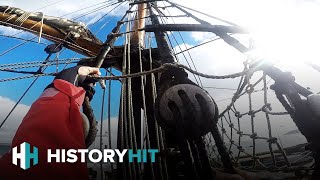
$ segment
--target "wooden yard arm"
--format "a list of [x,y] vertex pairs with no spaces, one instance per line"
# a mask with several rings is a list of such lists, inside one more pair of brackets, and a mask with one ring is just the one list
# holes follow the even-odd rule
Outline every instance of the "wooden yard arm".
[[[41,37],[56,43],[64,43],[64,46],[71,50],[86,56],[97,56],[101,49],[104,44],[92,34],[83,24],[75,22],[65,19],[48,16],[46,16],[41,13],[26,12],[20,9],[6,6],[0,6],[0,25],[11,27],[15,29],[20,29],[34,34],[39,36],[41,33]],[[23,19],[22,16],[27,16],[27,18]],[[65,37],[69,34],[68,38]]]

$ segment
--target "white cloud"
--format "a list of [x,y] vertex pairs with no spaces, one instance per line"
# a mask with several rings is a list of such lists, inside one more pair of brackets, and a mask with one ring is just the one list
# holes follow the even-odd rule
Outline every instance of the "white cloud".
[[[16,131],[22,121],[22,120],[30,108],[31,107],[23,104],[19,104],[7,120],[3,127],[0,130],[0,143],[7,143],[11,144],[11,142]],[[1,109],[0,118],[1,123],[5,118],[16,102],[6,97],[0,96],[0,111]]]
[[195,41],[201,41],[199,42],[209,39],[211,39],[216,36],[212,33],[208,32],[193,32],[192,31],[191,36]]
[[[250,0],[244,0],[240,1],[236,0],[226,0],[222,1],[218,0],[202,0],[200,4],[194,1],[174,0],[179,4],[204,12],[213,16],[233,22],[243,27],[249,31],[255,42],[255,45],[264,56],[278,60],[290,62],[295,61],[308,61],[317,62],[320,57],[320,54],[317,48],[320,40],[320,35],[312,32],[318,32],[320,29],[319,23],[315,23],[320,15],[320,5],[319,1],[289,0],[277,1],[279,0],[266,0],[262,1]],[[195,15],[213,24],[221,24],[221,22],[195,12],[191,12]],[[194,35],[196,41],[199,37]]]
[[[26,11],[37,12],[43,12],[45,15],[57,17],[63,16],[72,12],[75,12],[64,17],[65,18],[71,19],[93,11],[96,9],[96,11],[87,15],[76,20],[78,22],[80,21],[87,24],[91,23],[95,20],[97,20],[107,13],[117,5],[115,5],[108,7],[106,7],[118,1],[107,2],[105,1],[93,1],[87,0],[77,1],[75,6],[75,2],[71,0],[55,1],[52,0],[48,1],[28,0],[30,1],[18,0],[1,0],[0,4],[4,6],[6,5],[12,7],[16,7]],[[17,30],[12,28],[8,28],[0,27],[0,32],[3,34],[10,35],[15,34]],[[128,5],[125,3],[116,9],[121,9],[116,15],[113,10],[109,15],[113,15],[120,16],[124,13],[127,8],[122,8]],[[90,7],[91,8],[82,9],[86,7]],[[76,11],[80,9],[84,10]]]

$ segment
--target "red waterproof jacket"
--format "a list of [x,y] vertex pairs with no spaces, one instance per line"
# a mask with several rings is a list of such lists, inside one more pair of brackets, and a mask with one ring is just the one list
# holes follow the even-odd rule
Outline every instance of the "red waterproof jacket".
[[83,102],[85,93],[84,88],[77,87],[66,81],[58,79],[53,81],[55,87],[46,89],[37,101],[33,103],[29,111],[23,120],[16,133],[12,143],[12,148],[18,146],[18,152],[21,151],[19,147],[21,143],[26,142],[33,146],[37,146],[39,153],[38,164],[26,170],[21,169],[20,167],[12,164],[12,156],[11,151],[9,152],[0,159],[0,180],[12,180],[19,179],[23,180],[54,179],[76,179],[74,180],[88,179],[88,174],[86,164],[79,161],[80,156],[78,154],[78,161],[75,163],[47,163],[47,149],[86,149],[84,136],[82,119],[79,110]]

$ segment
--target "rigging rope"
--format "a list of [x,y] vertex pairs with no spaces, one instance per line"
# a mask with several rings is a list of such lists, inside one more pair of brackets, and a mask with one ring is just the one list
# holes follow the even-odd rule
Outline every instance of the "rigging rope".
[[[37,64],[41,64],[43,63],[43,59],[42,61],[38,61],[22,62],[6,64],[0,64],[0,68],[13,66],[30,65]],[[97,57],[88,57],[84,58],[66,58],[62,59],[54,58],[60,62],[58,63],[71,62],[77,62],[83,60],[88,60],[96,58]],[[48,64],[52,63],[52,64],[56,62],[57,61],[53,60],[49,61],[51,60],[47,61]]]
[[119,3],[123,3],[121,2],[112,2],[112,3],[99,7],[89,11],[90,12],[87,12],[73,18],[71,19],[76,20],[83,17],[96,12],[109,7],[115,5]]
[[[112,82],[113,81],[109,80],[108,87],[108,111],[107,109],[108,113],[107,115],[108,121],[108,141],[109,139],[108,144],[110,149],[114,148],[112,146],[112,141],[111,124],[111,91],[112,87],[111,89]],[[114,170],[113,163],[111,163],[111,171],[113,171]],[[112,72],[112,67],[110,67],[109,73],[111,76]]]
[[[16,103],[4,119],[0,125],[0,130],[1,128],[8,119],[12,113],[21,101],[31,88],[37,81],[39,76],[33,75],[33,77],[36,77],[28,87]],[[48,54],[47,59],[49,59],[51,57],[52,53],[50,54]],[[42,72],[44,72],[47,67],[43,69]],[[54,57],[57,58],[57,57],[58,56]]]
[[120,14],[118,13],[124,9],[124,7],[122,7],[118,9],[107,22],[104,23],[95,33],[96,35],[109,23],[116,17],[117,17],[117,14]]
[[125,3],[123,2],[119,3],[115,3],[112,5],[117,5],[114,7],[109,11],[97,20],[93,23],[88,26],[90,27],[96,24],[101,20],[106,17],[106,16],[117,8],[121,5],[122,5]]
[[110,0],[106,0],[108,1],[104,1],[99,3],[84,7],[75,11],[73,11],[69,13],[65,14],[59,17],[64,17],[78,12],[84,10],[86,10],[92,7],[96,6],[110,2]]
[[[103,132],[104,112],[105,99],[106,89],[103,89],[102,94],[101,108],[100,121],[100,131],[99,129],[100,133],[100,148],[99,148],[101,152],[102,152],[104,148],[103,147]],[[105,179],[103,178],[104,176],[103,177],[104,172],[103,167],[103,161],[100,161],[100,172],[101,180]]]
[[[194,62],[192,57],[189,51],[187,51],[188,55],[190,59],[194,69],[195,69],[196,72],[197,70],[197,69]],[[197,84],[201,86],[202,88],[203,86],[202,82],[201,80],[198,74],[197,78],[198,76],[198,80],[194,74],[193,74]],[[175,36],[174,37],[174,33],[170,31],[171,33],[171,35],[174,39],[177,45],[180,50],[181,53],[182,49],[179,44]],[[187,47],[185,41],[182,36],[179,30],[178,33],[182,41],[182,44],[183,42],[185,48],[187,49]],[[189,67],[190,69],[191,67],[188,60],[185,55],[184,53],[182,54],[187,63]],[[166,9],[169,15],[171,16],[171,14],[168,9]],[[176,24],[174,20],[174,18],[171,18],[174,24]],[[178,53],[174,53],[175,57]],[[158,11],[161,11],[158,9],[157,7]],[[173,46],[172,49],[174,49]],[[164,2],[163,3],[165,6]],[[169,40],[169,37],[168,38]]]
[[[167,2],[181,10],[183,8],[196,12],[204,15],[209,17],[220,21],[231,25],[239,27],[240,26],[232,22],[225,20],[222,19],[208,14],[206,13],[204,13],[200,11],[184,6],[180,4],[174,3],[168,0],[166,0]],[[182,8],[180,8],[181,6]]]
[[[162,128],[159,126],[157,121],[155,121],[155,127],[157,131],[157,140],[159,140],[159,142],[157,142],[160,152],[164,152],[166,147],[165,146]],[[151,79],[152,97],[152,103],[154,104],[156,100],[157,92],[156,82],[154,73],[152,73],[151,75]],[[167,164],[167,159],[164,155],[164,157],[158,157],[160,158],[162,165],[161,169],[163,169],[164,177],[162,178],[166,179],[169,179],[168,175]],[[149,44],[149,54],[150,64],[149,62],[150,69],[154,69],[153,68],[152,50],[151,43],[152,40],[150,34],[149,35]],[[141,87],[143,91],[143,97],[144,95],[143,104],[144,105],[143,107],[145,110],[145,114],[146,112],[146,108],[145,97],[144,84],[142,83],[143,86]],[[141,48],[139,48],[140,69],[140,72],[142,72],[142,65]],[[141,76],[142,82],[145,82],[146,80],[146,76]],[[153,118],[156,119],[156,117]],[[145,119],[146,121],[148,120],[146,119]]]
[[[127,117],[128,122],[128,126],[129,140],[130,140],[129,144],[129,148],[133,149],[136,153],[137,147],[136,137],[135,130],[135,120],[133,112],[133,108],[132,91],[132,83],[131,78],[128,78],[127,81],[127,87],[126,91],[128,95],[127,101],[128,111],[128,119]],[[127,73],[130,74],[131,72],[131,35],[129,32],[126,37],[127,41],[127,48],[128,46],[127,55]],[[139,179],[141,179],[140,168],[140,164],[136,163],[132,163],[131,166],[133,175],[133,179],[137,179],[135,178],[138,176]],[[128,31],[131,29],[131,25],[130,22],[128,22],[126,27],[126,31]],[[126,19],[130,19],[132,15],[133,14],[129,14]],[[138,175],[137,176],[137,171],[138,171]]]
[[144,75],[148,75],[148,74],[161,72],[166,70],[169,68],[181,68],[185,69],[190,72],[199,76],[211,79],[219,79],[236,78],[245,75],[250,72],[252,72],[252,69],[250,69],[240,72],[232,74],[219,76],[217,75],[211,75],[199,72],[196,71],[182,64],[174,63],[165,63],[158,68],[154,68],[154,69],[138,73],[129,74],[118,76],[108,76],[102,77],[104,76],[98,77],[94,77],[92,78],[99,79],[105,79],[109,80],[110,79],[115,80],[127,78],[131,78],[138,77]]
[[20,40],[27,41],[35,43],[44,45],[48,45],[49,44],[41,42],[29,40],[21,37],[16,37],[13,35],[8,35],[0,34],[0,36],[7,38],[12,38]]
[[[200,76],[203,77],[211,79],[221,79],[236,78],[245,75],[249,72],[251,73],[253,69],[250,69],[240,72],[232,74],[219,76],[217,75],[211,75],[195,71],[184,65],[175,63],[165,63],[158,68],[154,68],[154,69],[137,73],[128,74],[117,76],[103,76],[97,77],[87,76],[94,79],[115,80],[119,80],[123,79],[139,77],[144,75],[148,75],[152,73],[156,73],[164,71],[170,68],[183,68],[190,72]],[[55,73],[50,73],[46,74],[40,74],[29,76],[16,77],[12,78],[0,79],[0,83],[8,81],[17,80],[29,78],[40,76],[54,76],[57,74]]]

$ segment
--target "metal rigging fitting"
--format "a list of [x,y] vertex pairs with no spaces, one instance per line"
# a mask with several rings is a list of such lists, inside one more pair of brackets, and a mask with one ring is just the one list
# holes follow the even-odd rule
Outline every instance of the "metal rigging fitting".
[[320,95],[316,94],[311,94],[313,95],[309,95],[307,98],[307,103],[306,103],[307,105],[310,109],[312,113],[312,115],[316,117],[316,118],[320,118]]

